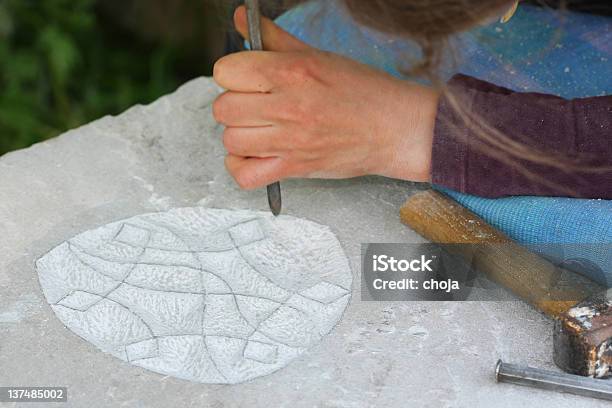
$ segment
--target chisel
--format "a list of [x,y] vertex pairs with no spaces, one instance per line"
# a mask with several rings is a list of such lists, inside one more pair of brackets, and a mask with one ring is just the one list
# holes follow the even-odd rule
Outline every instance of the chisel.
[[[247,13],[247,17],[249,36],[250,49],[254,51],[263,51],[263,46],[260,21],[260,12],[258,0],[245,0],[245,4]],[[279,181],[267,186],[267,194],[269,206],[272,213],[276,216],[280,214],[282,205],[281,196],[281,190]]]
[[561,392],[595,398],[603,399],[612,401],[612,384],[609,380],[596,379],[563,373],[559,373],[535,368],[515,365],[502,362],[502,360],[498,360],[495,370],[495,377],[497,382],[505,382]]

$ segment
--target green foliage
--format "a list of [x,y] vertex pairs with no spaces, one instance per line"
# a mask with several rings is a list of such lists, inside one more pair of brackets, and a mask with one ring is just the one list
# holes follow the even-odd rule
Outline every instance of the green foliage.
[[151,44],[123,32],[111,21],[103,21],[95,0],[0,0],[0,155],[8,151],[28,146],[35,142],[55,136],[63,131],[107,114],[116,114],[136,103],[146,103],[175,88],[182,79],[174,72],[178,54],[176,48],[166,44]]

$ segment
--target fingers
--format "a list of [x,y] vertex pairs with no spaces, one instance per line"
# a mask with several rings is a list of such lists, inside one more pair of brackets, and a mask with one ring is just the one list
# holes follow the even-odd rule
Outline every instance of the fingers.
[[[312,50],[310,46],[294,37],[267,18],[262,18],[261,25],[265,51],[249,51],[230,54],[218,60],[215,64],[213,71],[213,76],[216,82],[223,88],[241,92],[270,92],[279,83],[278,78],[282,72],[289,70],[295,65],[295,52],[299,51]],[[244,38],[248,38],[248,29],[246,9],[243,5],[236,9],[234,17],[236,28]],[[278,53],[280,51],[289,53],[288,54]]]
[[[284,30],[268,18],[262,17],[261,24],[262,35],[264,50],[273,51],[303,51],[311,48],[309,45],[301,41]],[[245,6],[239,6],[234,13],[234,23],[237,30],[247,41],[249,37],[248,32],[247,14]]]
[[304,83],[318,77],[323,61],[312,53],[301,53],[291,52],[281,53],[265,51],[245,51],[224,56],[215,63],[213,70],[213,78],[221,88],[238,92],[257,92],[264,93],[275,92],[290,84]]
[[278,57],[271,53],[258,51],[249,51],[230,54],[223,57],[216,62],[213,69],[213,77],[216,83],[223,88],[239,92],[270,92],[275,86],[273,79],[274,77],[271,72],[275,66]]
[[267,127],[233,128],[226,128],[223,134],[223,144],[229,154],[235,156],[264,158],[278,156],[281,154],[281,149],[278,148],[279,132],[277,128],[272,126]]
[[[283,147],[279,127],[273,125],[277,120],[278,112],[273,111],[275,95],[273,91],[288,83],[299,81],[303,82],[309,66],[304,66],[302,58],[297,51],[312,50],[310,46],[289,34],[267,18],[262,18],[261,23],[262,34],[265,51],[251,51],[233,54],[223,57],[215,64],[213,76],[218,85],[230,91],[218,97],[213,106],[213,113],[216,120],[226,126],[223,141],[228,153],[225,162],[227,169],[241,188],[249,189],[260,188],[289,176],[289,167],[286,160],[280,157]],[[248,26],[245,6],[241,6],[236,11],[234,17],[235,26],[244,38],[248,40]]]
[[216,121],[226,126],[233,127],[252,127],[269,126],[273,124],[270,112],[270,106],[273,106],[272,100],[273,96],[271,94],[257,93],[245,93],[229,91],[220,95],[214,102],[212,106],[213,115]]
[[276,157],[266,158],[248,158],[232,155],[228,155],[225,160],[225,165],[228,171],[236,181],[239,186],[244,189],[254,189],[262,187],[280,180],[283,176],[284,165],[281,159]]

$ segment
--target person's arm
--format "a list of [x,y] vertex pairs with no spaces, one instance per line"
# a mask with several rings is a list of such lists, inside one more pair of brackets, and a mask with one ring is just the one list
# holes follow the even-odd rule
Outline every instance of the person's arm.
[[608,171],[578,171],[556,167],[523,159],[513,164],[508,162],[506,153],[489,143],[485,149],[473,126],[468,125],[449,98],[442,97],[439,102],[432,147],[432,182],[457,191],[487,197],[522,195],[570,196],[612,199],[612,110],[612,96],[606,96],[569,100],[545,94],[515,92],[463,75],[456,75],[448,84],[451,93],[464,110],[477,117],[513,142],[517,142],[523,147],[529,147],[532,152],[576,158],[581,158],[584,166],[608,168]]
[[[523,195],[575,195],[589,197],[610,197],[610,172],[577,174],[565,172],[557,167],[546,167],[524,160],[517,167],[506,164],[508,153],[494,144],[487,153],[473,149],[479,141],[470,126],[466,126],[435,89],[399,79],[347,58],[314,49],[281,29],[269,19],[261,19],[265,51],[243,52],[225,56],[215,63],[214,78],[225,91],[213,103],[213,116],[224,126],[223,143],[228,153],[225,160],[228,171],[242,188],[254,189],[288,178],[346,178],[374,174],[398,179],[424,182],[431,181],[461,191],[484,196]],[[609,98],[568,101],[548,95],[521,94],[470,78],[457,77],[448,84],[459,97],[464,109],[483,118],[497,130],[521,142],[518,146],[535,150],[541,158],[545,151],[563,154],[593,153],[590,165],[611,164]],[[234,16],[237,29],[246,39],[248,30],[244,7],[239,7]]]

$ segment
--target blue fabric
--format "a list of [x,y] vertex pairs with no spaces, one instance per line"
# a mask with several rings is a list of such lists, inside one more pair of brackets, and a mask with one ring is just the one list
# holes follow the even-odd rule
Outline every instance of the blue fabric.
[[[459,72],[519,91],[543,92],[571,98],[612,94],[612,20],[607,17],[576,13],[561,13],[522,4],[512,20],[508,24],[493,23],[460,35],[452,40],[458,55],[446,59],[439,75],[446,79]],[[589,266],[581,268],[581,272],[608,286],[612,286],[612,201],[540,197],[511,197],[499,199],[489,199],[463,194],[435,186],[517,241],[558,262],[578,261]],[[315,47],[344,55],[403,78],[409,61],[418,61],[420,54],[418,46],[408,41],[381,34],[356,24],[344,9],[334,1],[313,1],[288,12],[276,20],[281,26],[299,38]]]

